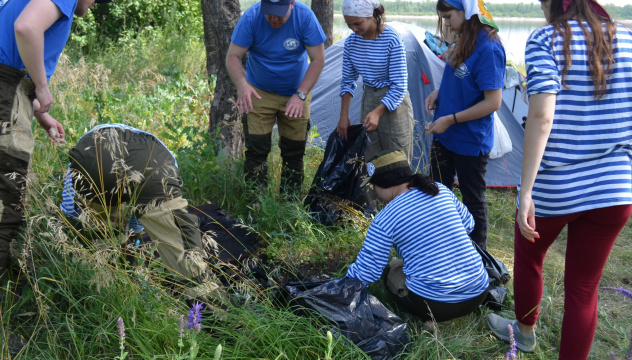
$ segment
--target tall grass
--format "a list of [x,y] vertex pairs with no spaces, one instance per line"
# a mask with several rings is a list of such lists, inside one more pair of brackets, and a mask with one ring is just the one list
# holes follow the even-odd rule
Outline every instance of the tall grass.
[[[125,123],[156,134],[173,151],[179,163],[185,196],[191,204],[217,203],[261,237],[269,263],[260,265],[269,270],[277,268],[286,276],[323,272],[332,277],[343,276],[362,244],[370,220],[350,211],[347,223],[330,228],[314,223],[299,202],[283,200],[278,193],[280,157],[276,148],[270,158],[271,179],[269,188],[254,194],[243,181],[241,161],[224,158],[207,132],[207,114],[213,91],[204,72],[204,48],[198,32],[186,33],[158,29],[131,36],[86,57],[74,52],[64,55],[51,84],[55,98],[52,114],[65,125],[68,143],[57,146],[49,142],[41,129],[35,129],[36,144],[27,196],[27,223],[12,248],[14,264],[21,272],[3,280],[0,317],[1,359],[106,359],[120,356],[117,318],[124,319],[126,335],[124,343],[127,359],[176,359],[183,350],[179,345],[179,317],[189,312],[181,294],[184,288],[153,256],[153,248],[136,253],[138,267],[130,264],[122,253],[126,235],[109,226],[88,231],[77,229],[59,212],[63,173],[68,163],[67,152],[85,131],[100,123],[113,122]],[[250,288],[258,300],[231,308],[222,316],[206,315],[202,332],[194,336],[199,348],[197,359],[213,358],[218,345],[222,345],[221,359],[324,359],[329,356],[333,359],[362,359],[365,354],[342,339],[327,340],[327,325],[315,319],[300,317],[278,304],[272,297]],[[495,339],[486,328],[485,318],[489,310],[485,308],[463,318],[436,325],[436,331],[427,330],[420,322],[397,309],[390,301],[383,286],[378,281],[369,290],[408,321],[413,341],[399,359],[503,359],[509,347]],[[520,359],[556,359],[563,309],[563,266],[565,238],[560,238],[549,253],[545,268],[545,292],[538,328],[538,350],[533,354],[520,354]],[[632,305],[613,292],[601,293],[598,329],[591,357],[606,360],[611,352],[623,355],[630,339]],[[489,250],[512,270],[515,189],[489,189],[490,231]],[[604,272],[602,286],[631,287],[632,227],[629,223],[619,238]],[[322,149],[310,147],[306,157],[306,176],[302,195],[306,194],[322,156]],[[502,314],[512,316],[512,288],[509,284],[509,296]],[[27,344],[17,353],[19,337]],[[274,280],[281,276],[278,271],[267,274]]]

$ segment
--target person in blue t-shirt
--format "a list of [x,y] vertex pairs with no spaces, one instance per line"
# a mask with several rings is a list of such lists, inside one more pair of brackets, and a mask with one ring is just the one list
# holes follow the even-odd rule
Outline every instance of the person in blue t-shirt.
[[8,267],[9,253],[9,245],[16,230],[23,222],[23,212],[22,201],[31,154],[34,148],[34,141],[31,126],[32,117],[35,116],[40,126],[45,129],[52,141],[63,141],[65,135],[63,126],[47,113],[54,99],[48,87],[48,82],[55,70],[59,58],[69,36],[74,14],[82,18],[95,3],[112,2],[108,0],[0,0],[0,76],[0,210],[0,270],[0,274]]
[[497,33],[498,29],[482,0],[438,0],[436,7],[439,17],[439,28],[444,30],[443,38],[448,38],[448,30],[454,34],[456,39],[450,46],[446,56],[447,61],[440,87],[425,99],[425,107],[429,113],[434,110],[434,122],[428,125],[426,131],[434,136],[431,152],[431,163],[430,174],[433,179],[452,189],[454,185],[454,178],[457,174],[464,203],[475,219],[475,227],[470,237],[485,250],[487,243],[488,213],[485,193],[486,187],[485,178],[486,168],[494,140],[493,113],[501,107],[506,63],[505,52]]
[[[244,171],[248,180],[260,185],[265,185],[267,181],[267,157],[271,149],[271,133],[276,122],[280,137],[279,143],[283,165],[281,176],[281,192],[287,194],[299,192],[303,179],[303,162],[310,116],[311,90],[325,65],[324,44],[326,37],[314,13],[304,4],[290,0],[262,0],[245,11],[234,30],[226,59],[226,66],[230,77],[237,89],[238,97],[234,108],[247,115],[244,119],[244,130],[246,146]],[[242,60],[247,52],[248,58],[244,75]]]

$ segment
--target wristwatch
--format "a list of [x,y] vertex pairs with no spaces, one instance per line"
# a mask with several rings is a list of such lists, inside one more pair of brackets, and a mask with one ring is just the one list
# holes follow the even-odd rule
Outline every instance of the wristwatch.
[[303,101],[305,101],[307,96],[305,93],[301,92],[297,92],[296,94],[299,99]]

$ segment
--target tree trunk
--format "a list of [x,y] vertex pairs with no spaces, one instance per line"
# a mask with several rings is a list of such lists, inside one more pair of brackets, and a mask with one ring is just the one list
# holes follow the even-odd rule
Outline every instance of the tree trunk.
[[215,135],[217,130],[220,140],[221,146],[231,158],[242,156],[244,140],[240,114],[232,109],[237,97],[236,89],[229,77],[225,64],[225,59],[231,40],[232,32],[240,17],[241,12],[239,0],[201,0],[204,29],[204,39],[207,60],[206,64],[210,86],[214,75],[216,79],[214,93],[209,115],[209,126],[208,130],[211,135]]
[[313,0],[311,7],[322,27],[327,38],[324,44],[325,49],[329,47],[333,42],[333,33],[334,11],[334,5],[333,0]]

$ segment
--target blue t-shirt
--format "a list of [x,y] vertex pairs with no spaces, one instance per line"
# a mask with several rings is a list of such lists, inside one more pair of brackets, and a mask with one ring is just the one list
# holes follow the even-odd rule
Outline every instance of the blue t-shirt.
[[326,37],[314,13],[305,5],[296,1],[288,21],[279,29],[272,28],[263,14],[260,13],[260,2],[252,6],[244,12],[234,30],[231,40],[236,45],[248,48],[249,55],[246,66],[246,77],[249,82],[260,89],[282,95],[293,95],[302,81],[308,66],[308,56],[305,46],[316,46],[325,42]]
[[[449,63],[445,66],[438,96],[434,119],[462,111],[471,107],[484,99],[484,90],[503,89],[505,76],[506,60],[505,52],[501,43],[496,41],[489,41],[487,30],[481,30],[477,37],[477,44],[474,51],[456,70]],[[447,149],[460,155],[475,156],[489,153],[493,146],[494,137],[493,122],[493,113],[479,119],[451,125],[444,133],[434,135]]]
[[[48,81],[55,71],[57,63],[69,36],[74,14],[78,0],[51,0],[60,10],[62,15],[44,34],[44,64]],[[0,0],[0,43],[0,64],[8,65],[20,70],[25,69],[25,66],[19,54],[14,33],[14,23],[28,3],[26,0]]]

